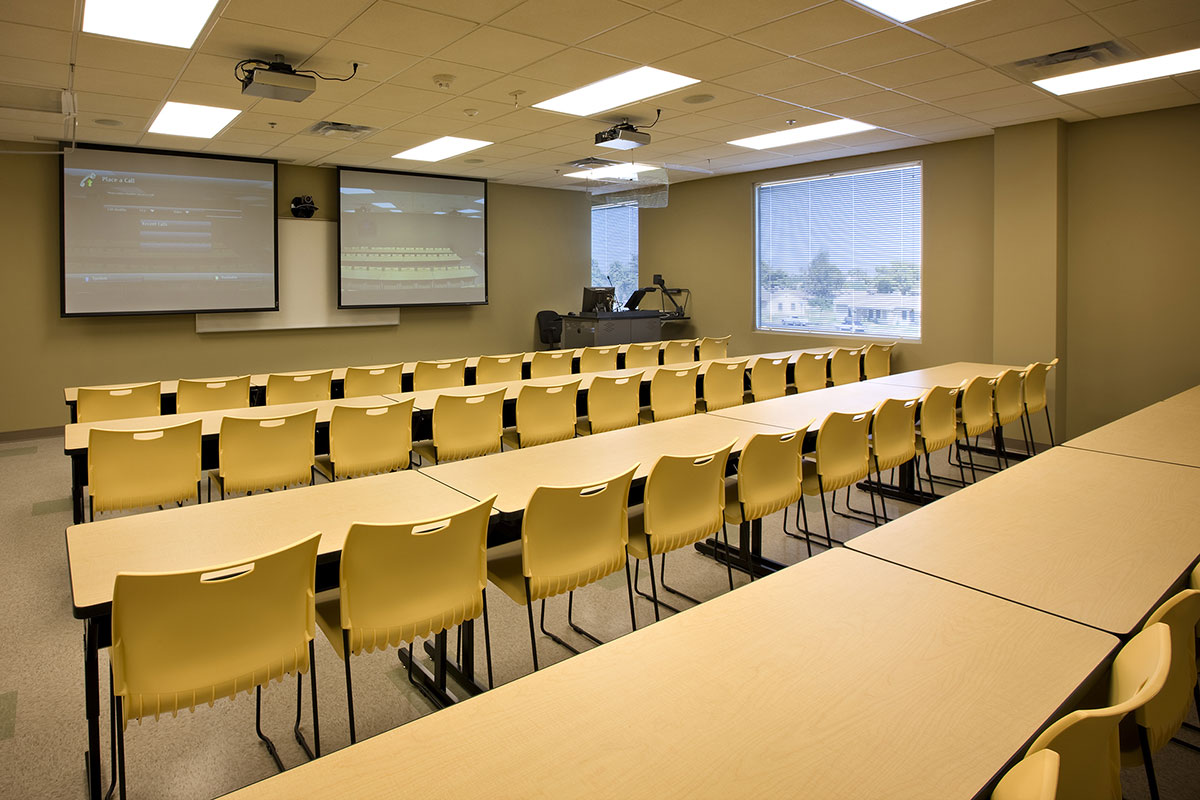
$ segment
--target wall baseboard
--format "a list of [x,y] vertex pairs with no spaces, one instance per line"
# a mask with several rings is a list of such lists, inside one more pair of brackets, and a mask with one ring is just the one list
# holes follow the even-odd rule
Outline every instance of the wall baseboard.
[[21,441],[63,435],[64,426],[56,426],[34,429],[0,432],[0,443]]

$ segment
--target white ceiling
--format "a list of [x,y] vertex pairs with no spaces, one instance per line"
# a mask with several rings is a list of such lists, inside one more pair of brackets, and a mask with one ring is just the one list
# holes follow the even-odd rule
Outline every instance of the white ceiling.
[[[1200,47],[1200,3],[1195,0],[984,0],[900,26],[847,0],[354,0],[222,0],[191,51],[79,33],[83,0],[0,0],[0,83],[76,91],[78,141],[262,157],[304,165],[346,165],[465,175],[534,186],[575,187],[578,181],[560,176],[567,162],[587,156],[670,164],[722,174],[985,135],[997,127],[1050,118],[1078,121],[1200,102],[1200,72],[1059,98],[1033,86],[1012,62],[1115,39],[1134,59]],[[530,108],[531,104],[644,64],[699,78],[701,83],[631,106],[586,119]],[[232,71],[238,59],[271,57],[278,52],[295,66],[343,76],[357,60],[359,76],[345,83],[319,81],[316,93],[301,104],[242,96]],[[167,100],[244,109],[228,129],[212,140],[145,133],[151,120]],[[833,114],[877,124],[881,130],[761,152],[728,145],[728,140],[830,119]],[[48,113],[0,107],[0,139],[58,141],[72,126]],[[490,147],[434,164],[391,159],[390,155],[444,134],[494,141]],[[625,154],[592,145],[594,133],[624,118],[648,124],[658,107],[663,113],[650,145]],[[321,119],[381,128],[367,139],[347,141],[299,133]],[[704,177],[706,172],[671,169],[672,182]],[[436,87],[433,75],[457,76],[448,90]],[[712,95],[705,104],[687,102],[694,95]]]

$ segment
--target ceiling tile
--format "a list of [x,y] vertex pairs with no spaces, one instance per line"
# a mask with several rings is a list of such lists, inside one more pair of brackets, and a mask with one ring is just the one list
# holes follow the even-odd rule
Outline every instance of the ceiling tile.
[[966,114],[983,110],[1048,98],[1048,94],[1030,85],[1019,84],[1014,86],[985,91],[939,101],[937,105],[957,113]]
[[1078,9],[1064,0],[1005,0],[1001,2],[988,2],[976,3],[908,23],[913,28],[929,35],[946,45],[954,46],[979,39],[1032,27],[1043,23],[1078,14]]
[[336,121],[352,124],[369,126],[375,128],[386,128],[406,121],[413,116],[412,112],[403,111],[395,109],[383,109],[366,106],[359,103],[354,103],[341,107],[336,113]]
[[237,79],[234,74],[234,68],[239,59],[195,52],[181,76],[182,80],[215,85],[237,85]]
[[728,125],[695,134],[692,138],[706,142],[702,146],[684,151],[690,154],[700,151],[704,151],[704,157],[717,157],[711,154],[713,145],[720,145],[724,148],[720,153],[744,152],[745,148],[724,147],[730,141],[771,132],[780,126],[767,127],[756,125],[740,124]]
[[91,92],[77,91],[76,96],[79,109],[84,112],[97,116],[114,115],[124,115],[142,117],[148,117],[156,112],[159,105],[159,98],[154,100]]
[[1071,3],[1082,11],[1090,11],[1119,4],[1129,2],[1129,0],[1069,0]]
[[771,93],[774,97],[792,103],[809,107],[844,99],[870,94],[879,91],[879,87],[850,76],[838,76]]
[[[780,57],[777,53],[736,40],[726,38],[702,46],[678,55],[652,63],[654,67],[703,80],[711,80],[756,68],[768,70],[780,63]],[[763,66],[772,63],[772,67]]]
[[438,58],[501,72],[510,72],[526,66],[562,49],[560,44],[497,28],[485,26],[477,29],[438,52]]
[[941,49],[936,51],[857,72],[856,77],[890,88],[896,88],[975,71],[979,64],[950,49]]
[[[471,65],[435,59],[423,59],[416,64],[391,78],[389,83],[435,92],[448,97],[466,94],[501,77],[504,73]],[[449,75],[453,77],[447,90],[440,88],[433,79],[435,75]]]
[[648,14],[583,42],[580,46],[586,49],[630,60],[642,64],[648,64],[716,40],[720,35],[680,21],[657,14]]
[[506,142],[519,137],[525,132],[516,128],[499,126],[487,123],[473,125],[454,135],[499,143]]
[[909,124],[922,122],[947,116],[947,112],[935,106],[924,104],[920,104],[898,109],[871,114],[860,115],[859,120],[884,128],[907,132]]
[[589,37],[606,31],[645,14],[645,10],[618,0],[528,0],[515,8],[496,18],[491,24],[497,27],[566,44],[575,44]]
[[66,63],[60,64],[23,58],[0,56],[0,82],[66,89],[69,76],[69,69]]
[[29,0],[1,0],[0,5],[0,20],[24,24],[71,31],[73,22],[74,2],[66,2],[62,0],[55,2],[29,2]]
[[377,2],[344,29],[338,38],[347,42],[420,55],[431,55],[474,30],[477,26],[472,22],[440,14],[387,2]]
[[329,74],[342,76],[350,73],[353,63],[360,64],[355,80],[362,79],[375,82],[383,82],[417,63],[421,59],[414,55],[389,51],[341,41],[332,41],[322,47],[310,58],[303,62],[303,67]]
[[318,135],[301,133],[290,137],[283,143],[285,146],[318,151],[327,153],[342,149],[350,143],[347,141]]
[[1093,16],[1098,22],[1117,36],[1129,36],[1181,24],[1200,20],[1200,4],[1192,0],[1136,0],[1094,12]]
[[[491,120],[492,124],[519,129],[523,131],[540,131],[556,127],[562,124],[563,115],[532,108],[523,108],[516,110],[511,110],[507,113],[497,116]],[[591,123],[595,129],[599,130],[603,127],[602,123]]]
[[246,157],[261,157],[266,151],[271,149],[270,145],[246,143],[215,139],[210,141],[202,148],[204,152],[226,155]]
[[1022,30],[983,39],[963,45],[959,49],[965,54],[991,65],[1007,64],[1020,60],[1107,41],[1112,38],[1107,30],[1085,15],[1075,15]]
[[171,79],[141,74],[117,72],[89,67],[76,67],[74,84],[76,91],[107,93],[152,100],[161,100],[171,85]]
[[539,150],[559,148],[570,145],[580,145],[579,137],[570,136],[549,131],[534,131],[511,140],[510,145],[528,147],[535,150]]
[[515,71],[519,75],[526,76],[545,81],[559,83],[576,88],[589,84],[636,67],[637,63],[597,53],[572,48],[563,50],[530,65]]
[[235,125],[228,128],[213,140],[247,144],[256,144],[264,146],[276,146],[291,138],[291,134],[273,131],[266,131],[246,129],[236,127],[236,120]]
[[[231,108],[248,109],[258,98],[241,94],[240,88],[234,85],[220,86],[203,83],[180,81],[171,89],[167,99],[176,102]],[[311,98],[303,104],[307,106],[312,102]]]
[[733,122],[742,122],[772,116],[782,119],[787,118],[798,110],[794,105],[766,97],[754,97],[708,110],[703,113],[708,116]]
[[1023,103],[971,112],[970,116],[992,126],[1000,126],[1056,117],[1060,114],[1072,111],[1071,107],[1060,101],[1049,98],[1044,98]]
[[416,114],[396,124],[396,128],[408,131],[427,133],[438,137],[457,135],[466,128],[470,127],[475,123],[469,118],[455,119],[447,117],[436,117],[420,114]]
[[796,58],[788,58],[765,66],[721,78],[719,83],[752,93],[774,95],[779,91],[791,87],[833,77],[837,73]]
[[792,106],[786,114],[776,114],[748,121],[748,124],[773,131],[785,129],[794,125],[804,126],[832,121],[834,118],[827,114],[810,109]]
[[427,89],[421,89],[393,84],[382,84],[363,95],[356,101],[357,104],[391,110],[406,111],[412,113],[423,112],[446,101],[446,95]]
[[1101,106],[1130,103],[1135,105],[1139,101],[1148,101],[1156,99],[1184,99],[1184,95],[1191,93],[1172,78],[1162,78],[1155,80],[1070,95],[1063,98],[1072,105],[1091,110]]
[[724,121],[702,116],[698,114],[674,113],[664,113],[663,118],[655,130],[660,129],[677,137],[684,136],[697,132],[722,126]]
[[860,115],[885,111],[904,107],[916,104],[915,100],[894,92],[883,91],[876,93],[825,104],[821,106],[819,110],[845,117],[856,118]]
[[1128,41],[1136,47],[1147,57],[1157,56],[1194,48],[1200,45],[1200,21],[1198,21],[1128,37]]
[[905,132],[928,139],[931,135],[964,130],[972,130],[981,127],[977,121],[967,117],[956,115],[950,115],[925,121],[906,123],[903,127]]
[[137,144],[142,135],[142,131],[133,131],[116,128],[90,128],[80,127],[76,133],[76,141],[80,143],[110,144],[115,145],[133,146]]
[[350,81],[328,80],[318,80],[313,98],[341,103],[353,102],[363,95],[379,86],[378,82],[362,79],[356,77]]
[[322,0],[231,0],[221,13],[222,17],[265,26],[287,29],[323,37],[332,37],[371,4],[372,0],[339,0],[335,4]]
[[294,134],[307,127],[309,123],[302,119],[298,118],[278,116],[266,113],[258,113],[253,110],[242,114],[233,121],[231,127],[246,130],[263,131],[284,134]]
[[248,58],[272,59],[275,54],[282,54],[288,63],[296,64],[310,56],[324,44],[324,38],[303,33],[223,18],[219,18],[199,48],[201,52],[232,57],[240,60]]
[[737,37],[791,56],[830,46],[854,38],[892,27],[891,23],[857,8],[841,2],[831,2],[784,18],[778,21],[743,32]]
[[477,124],[491,122],[497,118],[512,112],[511,104],[494,102],[475,98],[459,97],[444,102],[426,111],[429,115],[461,120],[468,119]]
[[[672,92],[649,101],[665,109],[670,109],[692,113],[699,113],[707,110],[751,97],[752,94],[718,84],[702,82]],[[697,98],[704,96],[712,96],[713,100],[702,103],[687,102],[691,98]]]
[[0,21],[0,55],[63,63],[68,63],[70,53],[71,35],[64,31]]
[[254,112],[271,115],[276,118],[285,117],[291,117],[304,120],[306,125],[329,117],[342,108],[345,104],[335,102],[318,100],[311,97],[302,103],[279,100],[261,99],[251,108]]
[[953,141],[992,135],[993,131],[991,127],[977,124],[968,128],[924,134],[921,138],[933,142],[940,142]]
[[856,72],[871,67],[937,50],[939,46],[929,39],[899,28],[895,27],[803,54],[806,59],[841,72]]
[[1191,73],[1186,75],[1174,76],[1175,82],[1197,95],[1200,96],[1200,73]]
[[1017,81],[994,70],[988,69],[981,69],[961,74],[906,86],[903,93],[928,102],[935,102],[948,98],[1017,85]]
[[[514,75],[503,75],[485,85],[466,92],[467,96],[507,103],[524,108],[570,91],[572,87]],[[515,91],[520,93],[514,96]]]
[[[189,51],[183,49],[110,38],[81,33],[78,42],[76,56],[76,64],[126,72],[143,73],[174,77],[186,61]],[[234,80],[230,71],[229,80]]]
[[[93,128],[113,129],[139,133],[145,131],[150,122],[149,116],[134,116],[111,114],[90,114],[81,112],[77,116],[77,124],[80,129]],[[99,125],[95,124],[98,119],[114,120],[120,122],[121,126]]]
[[822,4],[825,0],[757,0],[745,3],[729,2],[714,2],[710,0],[680,0],[663,7],[664,14],[725,34],[735,34],[753,27],[757,27],[797,12]]
[[387,149],[391,151],[383,153],[381,157],[389,157],[397,152],[425,143],[436,137],[431,136],[428,132],[417,130],[409,130],[402,127],[397,127],[378,132],[372,135],[365,141],[377,146],[379,150]]

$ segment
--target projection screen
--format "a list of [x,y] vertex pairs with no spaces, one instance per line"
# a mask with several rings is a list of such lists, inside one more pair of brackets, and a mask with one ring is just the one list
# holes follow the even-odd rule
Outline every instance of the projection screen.
[[486,217],[486,184],[485,180],[339,168],[340,209],[339,242],[339,308],[420,305],[450,305],[483,304],[487,302]]
[[64,154],[62,186],[62,316],[277,310],[275,162],[82,147]]

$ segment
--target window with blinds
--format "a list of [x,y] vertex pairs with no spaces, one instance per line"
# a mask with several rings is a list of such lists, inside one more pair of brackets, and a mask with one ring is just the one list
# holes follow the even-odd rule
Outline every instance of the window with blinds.
[[873,169],[756,185],[756,247],[757,325],[759,329],[913,340],[921,337],[921,275],[922,199],[920,162]]
[[594,206],[591,212],[591,286],[614,286],[616,306],[622,306],[638,287],[638,209],[636,203]]

